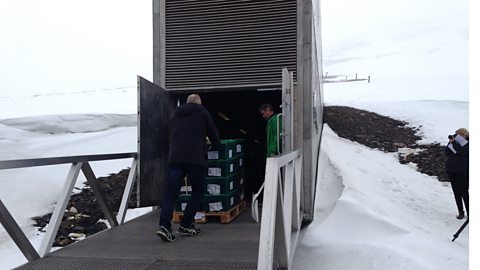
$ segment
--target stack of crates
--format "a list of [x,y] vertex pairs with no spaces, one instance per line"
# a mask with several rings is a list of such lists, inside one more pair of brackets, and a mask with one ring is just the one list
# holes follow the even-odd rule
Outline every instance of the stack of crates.
[[178,212],[183,212],[185,209],[188,201],[189,201],[192,188],[189,180],[188,177],[185,177],[182,184],[180,192],[180,196],[177,199],[174,206],[174,210]]
[[246,155],[245,148],[246,144],[245,143],[245,139],[237,139],[236,146],[236,150],[238,161],[238,184],[239,182],[238,189],[238,201],[242,203],[245,199],[246,186],[245,179],[245,169]]
[[[237,139],[233,140],[222,140],[218,151],[208,151],[208,168],[206,180],[206,192],[202,203],[202,207],[201,211],[210,212],[223,212],[228,211],[242,202],[245,196],[245,182],[244,178],[245,156],[245,141],[242,139]],[[184,211],[186,204],[190,198],[191,188],[187,178],[182,186],[181,193],[175,205],[175,211]]]

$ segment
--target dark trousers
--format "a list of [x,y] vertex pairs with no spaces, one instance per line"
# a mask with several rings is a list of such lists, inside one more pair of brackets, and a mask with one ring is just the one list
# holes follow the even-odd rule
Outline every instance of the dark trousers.
[[454,173],[449,173],[449,177],[450,179],[451,185],[454,195],[455,200],[457,207],[459,213],[462,213],[464,208],[463,209],[463,204],[465,204],[465,208],[467,212],[467,215],[469,215],[469,176],[467,175],[458,174]]
[[174,203],[180,194],[180,190],[185,176],[188,176],[192,188],[191,197],[186,206],[183,218],[180,225],[186,227],[190,226],[194,221],[194,217],[196,213],[201,207],[201,202],[206,190],[206,178],[207,168],[199,165],[187,164],[171,164],[168,168],[168,173],[167,186],[165,192],[163,201],[161,205],[161,214],[160,216],[159,225],[171,230],[171,223],[174,207]]

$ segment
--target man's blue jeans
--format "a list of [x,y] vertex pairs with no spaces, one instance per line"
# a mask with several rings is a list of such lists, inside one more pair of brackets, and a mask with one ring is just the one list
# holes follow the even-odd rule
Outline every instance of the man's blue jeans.
[[201,207],[201,202],[206,190],[206,182],[205,178],[207,173],[207,168],[199,165],[189,164],[170,164],[168,168],[168,173],[167,186],[164,194],[164,198],[161,207],[161,213],[159,223],[159,225],[164,227],[170,230],[174,207],[174,203],[180,194],[180,190],[184,179],[187,174],[192,188],[191,197],[186,206],[183,218],[180,225],[188,228],[194,221],[194,217],[196,213]]

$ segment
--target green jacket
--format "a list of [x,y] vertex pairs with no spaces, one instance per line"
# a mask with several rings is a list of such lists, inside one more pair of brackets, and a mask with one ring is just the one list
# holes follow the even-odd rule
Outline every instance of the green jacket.
[[282,150],[282,116],[281,114],[277,114],[275,115],[274,115],[268,120],[266,129],[267,133],[267,142],[266,157],[270,157],[275,156],[280,154]]

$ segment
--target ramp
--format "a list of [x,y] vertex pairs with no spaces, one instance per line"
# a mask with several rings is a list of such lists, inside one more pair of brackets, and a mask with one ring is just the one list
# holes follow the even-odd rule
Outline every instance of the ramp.
[[[98,234],[54,252],[43,258],[25,264],[17,269],[129,269],[191,269],[204,270],[209,269],[213,270],[228,269],[256,269],[257,265],[259,241],[260,225],[252,221],[249,210],[243,213],[229,224],[211,223],[199,225],[203,233],[195,237],[178,237],[174,243],[166,243],[154,234],[158,226],[159,210],[131,221],[122,226],[116,227]],[[175,231],[179,224],[173,224],[173,228]]]

